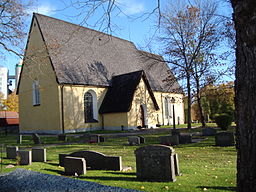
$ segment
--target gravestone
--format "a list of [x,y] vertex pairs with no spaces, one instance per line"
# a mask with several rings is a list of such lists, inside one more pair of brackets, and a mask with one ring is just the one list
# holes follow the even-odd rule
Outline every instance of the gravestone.
[[144,144],[145,142],[145,138],[142,136],[138,136],[140,140],[140,144]]
[[100,136],[99,139],[100,137],[100,142],[105,142],[105,137]]
[[67,141],[67,135],[65,134],[59,134],[58,136],[58,140],[61,141]]
[[31,165],[32,161],[32,155],[31,151],[17,151],[17,159],[19,164],[22,165]]
[[202,135],[205,136],[212,136],[216,135],[217,131],[216,129],[212,128],[209,127],[209,128],[202,129]]
[[179,140],[180,144],[185,144],[192,143],[192,134],[190,133],[181,133],[179,136]]
[[64,160],[64,164],[65,174],[68,175],[82,175],[86,174],[86,162],[84,158],[74,157],[66,156]]
[[160,144],[165,145],[178,145],[179,143],[179,135],[171,135],[167,136],[161,136],[160,139]]
[[17,146],[7,146],[6,149],[7,159],[16,159],[18,148]]
[[42,148],[32,148],[32,162],[46,162],[46,149]]
[[69,154],[59,154],[59,165],[62,166],[64,165],[64,160],[66,156],[76,157],[80,157],[85,159],[87,168],[93,170],[108,170],[121,171],[122,169],[122,160],[121,156],[107,156],[101,153],[93,151],[80,151]]
[[[147,181],[170,181],[174,182],[176,181],[176,177],[175,170],[179,170],[175,167],[174,155],[175,153],[173,148],[171,147],[166,146],[162,145],[150,145],[143,147],[139,148],[135,151],[136,159],[136,165],[137,173],[136,171],[137,178],[138,180]],[[178,164],[175,165],[178,166]]]
[[93,143],[100,143],[100,136],[98,135],[90,135],[90,141],[88,142]]
[[181,175],[180,171],[179,166],[178,154],[176,153],[173,155],[174,159],[175,173],[176,176],[180,176]]
[[38,134],[34,133],[32,134],[32,138],[34,142],[34,144],[41,144],[40,137]]
[[17,137],[17,144],[22,144],[22,135],[20,133]]
[[128,144],[131,145],[140,145],[140,137],[136,136],[131,136],[129,137],[128,138]]
[[234,133],[230,132],[219,132],[221,133],[217,133],[215,136],[215,144],[218,146],[231,146],[235,145],[235,140]]

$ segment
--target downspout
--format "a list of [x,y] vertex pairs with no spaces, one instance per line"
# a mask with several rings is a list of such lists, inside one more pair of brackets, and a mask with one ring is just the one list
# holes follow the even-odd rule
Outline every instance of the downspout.
[[63,88],[64,90],[64,85],[61,85],[61,115],[62,129],[62,134],[65,134],[64,117],[64,95]]
[[163,97],[161,92],[161,96],[162,110],[162,125],[164,125],[164,110]]
[[104,130],[104,114],[102,114],[102,130]]

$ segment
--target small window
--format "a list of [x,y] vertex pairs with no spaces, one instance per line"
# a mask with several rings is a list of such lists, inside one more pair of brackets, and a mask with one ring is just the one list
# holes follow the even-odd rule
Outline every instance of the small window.
[[169,114],[169,107],[168,100],[166,97],[164,101],[165,111],[165,118],[168,118]]
[[39,82],[40,81],[36,80],[34,81],[33,82],[32,87],[33,101],[33,105],[35,106],[40,105],[40,93],[39,86]]

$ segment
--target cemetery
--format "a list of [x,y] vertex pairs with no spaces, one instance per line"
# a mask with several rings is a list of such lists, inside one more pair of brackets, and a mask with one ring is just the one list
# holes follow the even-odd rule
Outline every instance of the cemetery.
[[[1,142],[0,157],[2,161],[1,166],[0,179],[1,181],[1,175],[15,170],[21,174],[21,168],[25,172],[29,170],[43,177],[48,177],[49,175],[58,176],[65,178],[76,178],[79,180],[93,182],[104,185],[140,191],[221,191],[234,191],[236,183],[236,150],[234,144],[234,128],[229,128],[228,132],[223,132],[219,129],[215,127],[205,131],[201,128],[196,128],[189,131],[185,129],[180,129],[174,132],[167,128],[156,131],[156,130],[141,132],[137,134],[127,132],[123,132],[124,135],[117,136],[113,133],[103,132],[98,132],[61,135],[22,135],[21,137],[16,135],[0,135]],[[227,135],[227,139],[223,137]]]

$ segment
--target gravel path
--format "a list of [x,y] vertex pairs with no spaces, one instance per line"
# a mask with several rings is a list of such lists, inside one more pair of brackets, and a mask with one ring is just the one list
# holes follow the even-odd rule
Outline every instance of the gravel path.
[[27,170],[18,168],[16,170],[6,174],[0,175],[0,191],[3,192],[61,192],[138,192],[140,191],[130,189],[126,189],[118,187],[114,187],[103,185],[98,184],[93,182],[84,181],[60,176],[51,175]]

